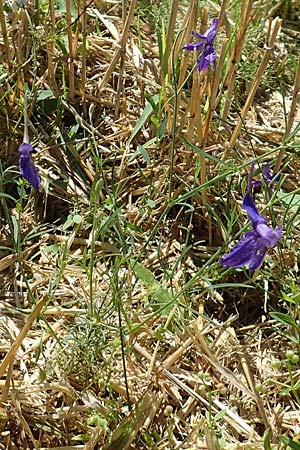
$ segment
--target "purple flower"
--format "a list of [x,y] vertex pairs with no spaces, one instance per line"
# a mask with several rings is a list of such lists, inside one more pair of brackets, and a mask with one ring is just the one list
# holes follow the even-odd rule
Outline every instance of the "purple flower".
[[203,71],[208,69],[209,65],[213,64],[214,69],[216,69],[216,51],[214,47],[214,42],[216,38],[218,26],[218,18],[214,18],[211,25],[207,31],[203,34],[193,31],[192,35],[198,39],[198,42],[186,44],[183,48],[186,50],[191,51],[197,50],[198,54],[199,54],[197,63],[197,67],[199,71]]
[[22,143],[18,149],[21,154],[19,161],[19,167],[21,175],[31,184],[34,189],[38,190],[40,187],[40,178],[37,170],[31,158],[30,153],[33,149],[31,145],[27,143]]
[[270,169],[270,168],[269,164],[266,164],[263,170],[263,176],[267,184],[272,183],[270,182],[274,179],[275,175],[271,176]]
[[223,256],[220,260],[221,264],[227,267],[241,267],[245,265],[249,265],[250,270],[253,271],[261,265],[268,249],[277,245],[281,235],[283,227],[282,225],[278,226],[275,230],[268,226],[266,219],[259,213],[249,192],[245,196],[243,202],[243,208],[246,210],[251,221],[253,230],[245,233],[241,240],[232,248],[228,254]]
[[[278,180],[278,174],[272,175],[271,174],[270,167],[267,163],[263,169],[263,177],[266,183],[270,185],[277,182]],[[252,180],[254,168],[254,164],[251,165],[251,166],[248,185],[249,183],[249,189],[252,187],[257,187],[261,186],[262,182],[261,180]]]

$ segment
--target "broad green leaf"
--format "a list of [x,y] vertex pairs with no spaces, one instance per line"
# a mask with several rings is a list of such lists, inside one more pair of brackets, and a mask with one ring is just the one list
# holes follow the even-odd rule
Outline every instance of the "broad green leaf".
[[60,245],[56,244],[51,244],[41,249],[42,253],[46,254],[51,253],[54,255],[55,255],[59,252],[60,248]]
[[271,443],[270,436],[270,432],[271,431],[267,430],[266,431],[264,434],[264,450],[271,450]]
[[150,288],[149,289],[157,284],[156,280],[152,272],[139,262],[134,262],[133,260],[133,269],[136,275],[141,282],[145,285],[146,289]]
[[139,262],[133,262],[132,263],[134,272],[140,281],[142,282],[146,289],[148,294],[154,302],[152,305],[154,310],[160,309],[163,316],[170,314],[169,313],[172,308],[173,298],[171,292],[164,286],[157,282],[152,272]]
[[13,238],[16,246],[19,240],[19,227],[17,219],[13,214],[11,217],[11,218],[13,226]]
[[146,149],[143,145],[138,145],[137,148],[138,151],[144,159],[147,164],[150,164],[151,162],[149,154]]
[[[56,0],[56,7],[58,11],[62,13],[66,13],[66,1],[64,0]],[[76,19],[78,14],[77,13],[77,9],[75,4],[74,1],[71,1],[71,15],[73,19]]]
[[72,437],[71,439],[72,441],[87,442],[89,441],[91,436],[89,436],[91,435],[87,433],[83,433]]
[[295,321],[290,315],[278,312],[272,312],[271,311],[270,316],[278,321],[283,324],[288,326],[292,326],[293,328],[297,328],[297,325]]
[[52,91],[53,90],[47,89],[45,90],[39,91],[37,98],[37,101],[41,101],[51,97],[54,97],[54,95]]
[[[148,119],[150,115],[153,111],[153,106],[148,102],[145,107],[140,117],[136,123],[129,139],[127,142],[128,147],[129,145],[137,134]],[[154,102],[156,106],[159,100],[159,94],[157,94],[152,97],[153,102],[154,100]]]
[[156,204],[155,201],[151,200],[153,199],[148,199],[147,202],[148,206],[152,209],[155,208]]
[[280,436],[279,438],[281,442],[285,445],[289,446],[291,449],[296,450],[300,450],[300,443],[299,441],[297,442],[288,438],[289,437],[284,436]]
[[300,194],[292,193],[284,194],[286,193],[278,192],[277,195],[281,202],[288,206],[289,210],[293,212],[297,212],[299,210],[300,206]]
[[73,216],[73,220],[75,224],[80,224],[82,221],[82,216],[78,214],[76,214]]
[[158,133],[158,138],[161,139],[165,136],[166,136],[167,132],[167,116],[165,113],[164,117],[159,126]]
[[16,201],[17,200],[10,195],[3,192],[0,192],[0,197],[6,198],[14,202],[15,203]]

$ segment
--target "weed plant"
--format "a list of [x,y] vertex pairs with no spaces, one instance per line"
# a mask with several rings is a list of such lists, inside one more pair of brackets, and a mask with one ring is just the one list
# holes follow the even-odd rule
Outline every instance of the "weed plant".
[[0,380],[1,386],[0,449],[84,449],[88,450],[165,449],[299,449],[300,421],[299,341],[300,337],[299,242],[300,175],[299,114],[300,64],[296,50],[299,38],[294,22],[300,20],[298,2],[272,2],[265,0],[184,1],[126,0],[0,1],[1,48],[0,81],[0,282],[1,290],[0,341],[1,345]]

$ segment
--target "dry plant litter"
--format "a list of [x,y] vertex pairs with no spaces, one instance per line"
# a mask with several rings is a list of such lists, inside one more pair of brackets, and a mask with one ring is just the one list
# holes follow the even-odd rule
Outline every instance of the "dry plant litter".
[[[0,73],[1,203],[0,254],[1,289],[0,342],[0,449],[75,450],[178,449],[300,449],[300,379],[299,346],[300,340],[299,247],[299,92],[300,86],[299,31],[300,9],[297,1],[244,0],[161,2],[154,0],[0,1]],[[270,250],[258,270],[223,268],[219,260],[249,227],[241,206],[253,162],[256,180],[268,162],[277,177],[271,187],[265,180],[254,190],[256,206],[274,227],[283,222],[284,230],[278,245]],[[200,72],[196,67],[199,55],[182,49],[192,41],[192,30],[204,34],[216,16],[219,20],[214,45],[217,53],[216,66]],[[35,191],[19,173],[17,148],[25,141],[24,126],[32,147],[31,157],[41,179],[41,188]]]

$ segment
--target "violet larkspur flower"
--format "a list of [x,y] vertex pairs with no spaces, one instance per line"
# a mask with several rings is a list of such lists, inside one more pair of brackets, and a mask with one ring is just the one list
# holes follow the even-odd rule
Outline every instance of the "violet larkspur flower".
[[220,260],[221,264],[227,267],[232,267],[236,268],[248,265],[251,272],[260,267],[268,249],[276,246],[277,245],[281,235],[283,227],[282,225],[278,226],[275,230],[269,227],[265,218],[259,213],[253,200],[249,192],[245,196],[243,202],[243,208],[246,210],[251,221],[253,230],[246,232],[240,241],[232,248],[228,254],[223,256]]
[[186,50],[191,51],[197,50],[198,54],[199,54],[197,64],[198,71],[202,71],[207,70],[211,63],[216,70],[216,51],[214,47],[214,42],[216,38],[218,26],[218,18],[214,18],[211,25],[207,31],[203,35],[195,31],[191,32],[193,36],[198,39],[198,42],[186,44],[183,48]]
[[[264,168],[263,169],[263,177],[265,181],[267,184],[272,185],[272,183],[276,183],[278,180],[278,174],[272,175],[271,174],[271,170],[269,164],[266,164]],[[257,187],[261,186],[262,182],[261,180],[252,180],[254,168],[254,164],[251,165],[249,180],[249,189],[252,187]]]
[[40,178],[37,170],[32,160],[30,153],[33,149],[31,145],[27,143],[22,143],[18,149],[21,154],[19,161],[19,167],[21,175],[31,184],[34,189],[38,190],[40,187]]

